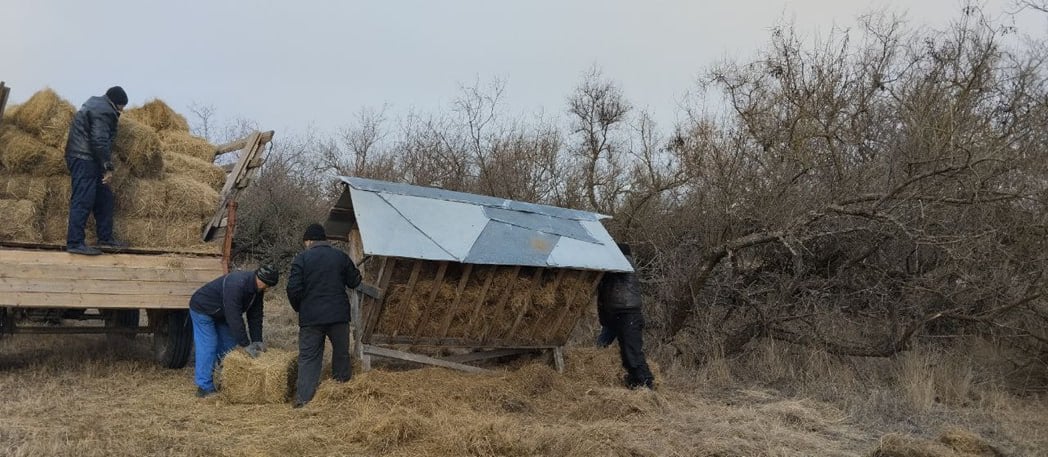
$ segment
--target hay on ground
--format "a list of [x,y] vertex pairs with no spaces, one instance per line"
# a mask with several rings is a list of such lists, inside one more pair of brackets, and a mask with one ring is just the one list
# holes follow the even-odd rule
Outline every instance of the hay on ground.
[[40,231],[37,227],[37,206],[27,200],[0,200],[0,214],[4,215],[0,220],[0,239],[6,240],[28,242],[38,242],[40,238]]
[[63,151],[48,146],[21,129],[11,126],[5,126],[0,129],[0,161],[7,172],[15,174],[29,174],[35,176],[55,176],[67,173]]
[[35,136],[43,143],[53,148],[64,149],[71,121],[76,111],[73,105],[60,97],[50,87],[37,92],[18,108],[16,112],[11,115],[11,121],[20,128]]
[[988,444],[985,440],[969,431],[957,428],[951,428],[946,430],[939,436],[938,440],[942,443],[965,456],[992,457],[1003,457],[1004,454],[992,446]]
[[240,351],[235,351],[227,355],[223,360],[219,381],[221,398],[230,403],[239,404],[266,404],[287,402],[292,395],[297,375],[297,356],[295,352],[274,349],[270,349],[258,358],[252,358]]
[[165,170],[170,174],[185,177],[206,184],[213,189],[218,190],[225,184],[226,178],[226,174],[224,170],[210,162],[185,154],[170,152],[165,152],[164,156]]
[[119,121],[116,137],[113,146],[113,154],[118,166],[127,167],[132,176],[144,178],[154,178],[160,176],[163,171],[163,159],[159,137],[153,129],[147,125],[122,116]]
[[158,99],[153,99],[141,106],[125,110],[122,118],[133,120],[146,125],[157,131],[170,130],[188,132],[189,128],[188,123],[184,117],[176,112],[164,102]]
[[186,132],[171,130],[161,130],[159,134],[164,152],[183,154],[202,160],[213,163],[215,158],[216,147],[203,138],[196,137]]

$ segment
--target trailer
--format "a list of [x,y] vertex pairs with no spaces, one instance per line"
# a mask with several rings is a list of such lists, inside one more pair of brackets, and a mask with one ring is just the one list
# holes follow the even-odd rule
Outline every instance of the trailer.
[[[273,137],[273,131],[251,133],[244,138],[215,148],[215,157],[239,151],[238,159],[226,167],[228,174],[214,215],[202,229],[201,240],[205,242],[221,240],[221,246],[210,252],[192,252],[129,248],[116,250],[105,249],[102,256],[80,256],[64,252],[64,246],[0,241],[0,338],[8,334],[107,334],[114,338],[133,337],[138,334],[152,334],[154,358],[164,367],[180,368],[186,365],[192,348],[192,333],[188,310],[189,299],[196,289],[230,270],[232,241],[236,225],[237,198],[263,162],[261,155]],[[0,112],[3,108],[4,97],[0,97]]]
[[[343,192],[324,223],[329,239],[344,241],[351,257],[360,267],[365,284],[352,299],[352,328],[356,354],[367,371],[373,356],[470,371],[485,371],[468,363],[528,352],[546,352],[558,370],[563,370],[562,348],[587,308],[595,306],[595,291],[604,273],[634,271],[600,221],[607,215],[440,189],[342,176]],[[414,348],[456,353],[435,356]]]

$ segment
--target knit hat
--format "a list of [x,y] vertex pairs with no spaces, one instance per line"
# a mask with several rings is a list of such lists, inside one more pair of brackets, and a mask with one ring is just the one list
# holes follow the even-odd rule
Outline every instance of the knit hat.
[[275,286],[279,281],[279,273],[273,266],[267,265],[263,265],[256,270],[256,277],[269,287]]
[[126,93],[122,87],[118,86],[113,86],[106,91],[105,95],[113,104],[118,105],[127,105],[128,101],[128,97]]
[[313,224],[309,225],[305,231],[303,237],[303,241],[321,241],[327,239],[325,230],[323,226],[314,222]]

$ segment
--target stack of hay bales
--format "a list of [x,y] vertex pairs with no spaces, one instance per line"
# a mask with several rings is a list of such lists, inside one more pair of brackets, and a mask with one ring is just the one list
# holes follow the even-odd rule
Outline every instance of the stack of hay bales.
[[[125,240],[137,247],[164,249],[201,249],[200,237],[203,226],[214,213],[226,175],[221,168],[213,164],[215,147],[205,140],[190,135],[187,121],[160,100],[153,100],[140,107],[129,109],[121,116],[113,150],[113,159],[116,170],[111,186],[116,196],[115,230],[117,238]],[[18,215],[0,224],[0,240],[65,244],[71,181],[63,158],[70,124],[77,109],[50,89],[44,89],[22,104],[8,109],[0,126],[0,210],[6,210],[5,215]],[[88,236],[90,242],[95,232],[89,223]]]

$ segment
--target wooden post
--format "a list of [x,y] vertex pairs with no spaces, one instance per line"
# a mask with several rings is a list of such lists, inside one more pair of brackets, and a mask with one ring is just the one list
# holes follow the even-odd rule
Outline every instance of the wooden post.
[[236,217],[237,203],[234,199],[228,202],[227,224],[225,231],[223,243],[222,260],[224,271],[227,275],[230,271],[231,265],[231,250],[236,224]]
[[466,338],[473,334],[481,329],[480,323],[478,322],[478,318],[480,310],[486,300],[491,284],[498,271],[499,266],[492,266],[486,279],[479,295],[474,303],[474,307],[470,319],[467,324],[467,328],[463,337]]
[[494,329],[495,321],[500,318],[506,305],[514,290],[515,283],[521,268],[519,265],[513,267],[510,276],[511,279],[502,292],[495,311],[491,316],[481,335],[481,342],[486,343]]
[[363,332],[361,309],[362,293],[358,292],[350,293],[351,323],[351,329],[353,338],[354,352],[357,357],[361,362],[364,371],[370,370],[370,361],[365,362],[365,357],[369,357],[364,354],[362,338]]
[[563,354],[563,346],[558,346],[552,349],[553,355],[554,366],[558,373],[563,373],[565,369],[565,364]]
[[0,80],[0,123],[2,123],[3,116],[9,96],[10,88],[6,86],[4,82]]
[[383,257],[382,263],[378,275],[379,278],[377,286],[383,293],[382,298],[373,300],[374,306],[368,318],[363,340],[366,344],[369,342],[378,324],[384,309],[385,301],[388,297],[388,289],[390,280],[394,269],[396,265],[396,259],[392,257]]

